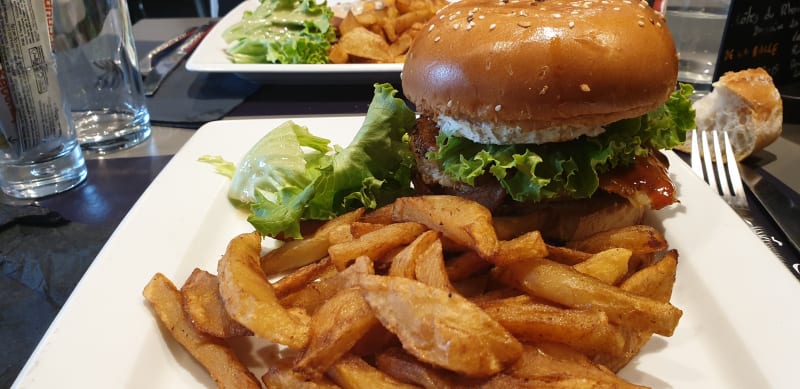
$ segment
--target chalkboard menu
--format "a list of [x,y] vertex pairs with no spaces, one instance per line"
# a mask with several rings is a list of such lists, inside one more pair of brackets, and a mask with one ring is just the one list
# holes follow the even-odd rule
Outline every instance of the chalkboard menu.
[[732,0],[714,76],[714,81],[727,71],[736,71],[749,68],[762,67],[770,74],[777,86],[787,85],[800,82],[800,0]]

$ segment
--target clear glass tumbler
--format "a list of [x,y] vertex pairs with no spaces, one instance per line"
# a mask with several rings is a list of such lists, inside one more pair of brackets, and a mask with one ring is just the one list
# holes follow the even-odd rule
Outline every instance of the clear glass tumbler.
[[54,48],[59,66],[59,73],[72,113],[80,144],[86,150],[103,153],[129,148],[147,139],[151,134],[150,120],[143,89],[126,1],[122,0],[54,0],[53,28],[54,32]]

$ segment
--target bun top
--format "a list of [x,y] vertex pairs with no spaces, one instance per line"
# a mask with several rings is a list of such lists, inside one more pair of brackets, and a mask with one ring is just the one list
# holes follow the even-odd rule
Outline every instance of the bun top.
[[663,104],[674,90],[677,82],[677,54],[664,17],[647,5],[646,1],[616,0],[556,1],[552,0],[463,0],[444,7],[421,29],[408,53],[402,75],[404,95],[416,105],[417,111],[443,114],[457,119],[498,123],[534,130],[566,125],[594,126],[641,115]]

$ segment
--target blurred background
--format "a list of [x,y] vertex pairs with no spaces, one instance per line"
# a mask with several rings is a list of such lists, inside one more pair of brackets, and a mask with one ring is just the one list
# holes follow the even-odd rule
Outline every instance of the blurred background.
[[197,17],[215,17],[224,15],[243,0],[172,0],[168,1],[158,0],[127,0],[132,24],[143,18]]

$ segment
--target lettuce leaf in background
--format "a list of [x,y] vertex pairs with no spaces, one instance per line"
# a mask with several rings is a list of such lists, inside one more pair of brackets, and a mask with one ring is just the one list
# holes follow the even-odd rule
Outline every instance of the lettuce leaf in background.
[[327,63],[330,44],[335,38],[335,33],[330,21],[334,14],[326,2],[318,3],[314,0],[262,0],[260,5],[254,11],[247,11],[242,15],[242,20],[231,26],[222,34],[223,39],[232,46],[225,50],[232,62],[237,63],[323,64]]
[[515,200],[536,202],[557,197],[588,198],[597,190],[599,183],[598,175],[615,167],[631,163],[634,157],[647,154],[651,149],[670,149],[685,141],[686,131],[696,126],[690,98],[693,90],[691,86],[682,84],[661,107],[641,117],[617,121],[606,126],[605,132],[594,138],[582,137],[572,141],[537,145],[483,145],[463,138],[441,134],[437,137],[438,151],[429,153],[427,157],[440,161],[446,173],[455,179],[470,184],[478,177],[486,173],[494,175],[506,190]]
[[300,238],[300,221],[310,219],[325,220],[358,207],[375,208],[388,203],[400,196],[411,194],[411,173],[414,163],[405,135],[414,126],[415,116],[402,99],[394,97],[398,93],[390,84],[375,84],[375,93],[361,128],[346,148],[332,147],[329,140],[313,135],[307,128],[288,121],[270,131],[249,150],[237,167],[219,157],[205,156],[200,160],[216,166],[217,172],[232,178],[227,196],[235,203],[249,206],[252,213],[247,219],[261,234],[273,236],[283,233],[286,237]]

